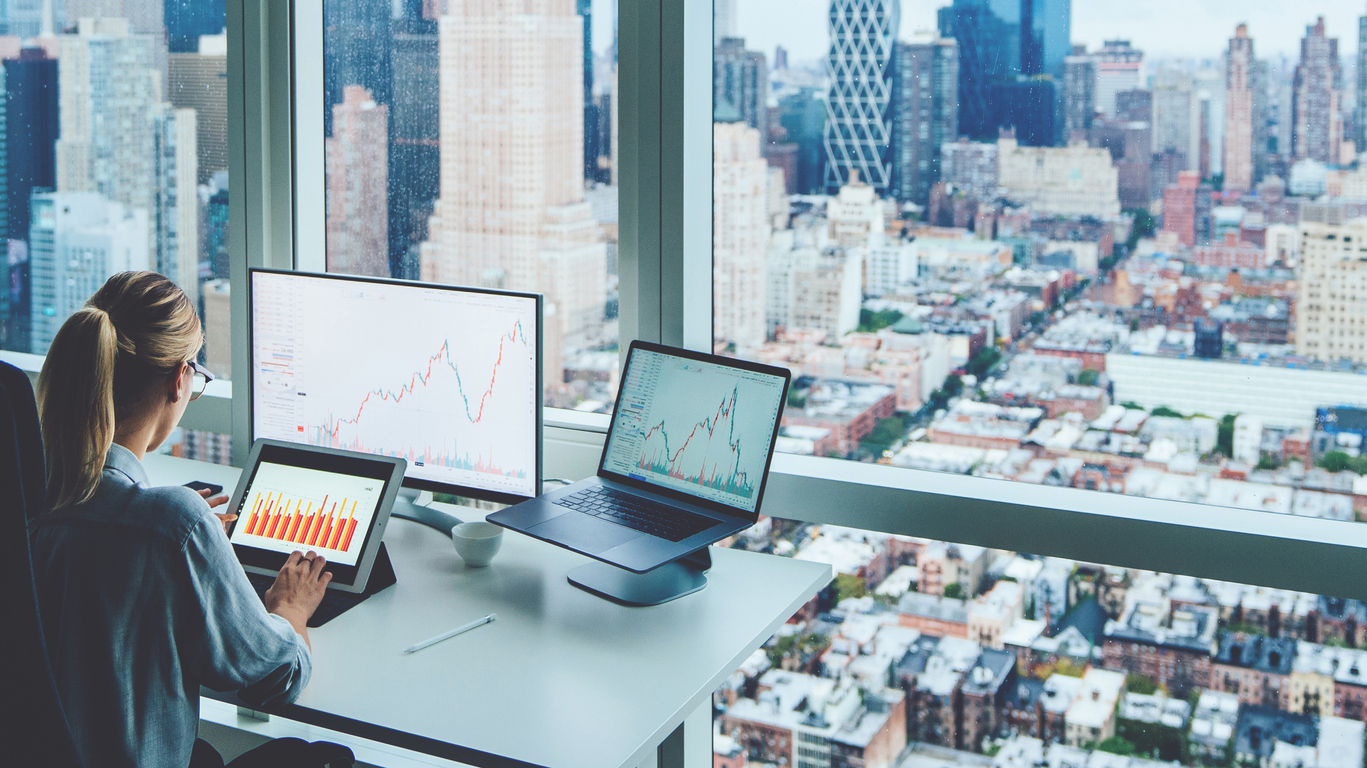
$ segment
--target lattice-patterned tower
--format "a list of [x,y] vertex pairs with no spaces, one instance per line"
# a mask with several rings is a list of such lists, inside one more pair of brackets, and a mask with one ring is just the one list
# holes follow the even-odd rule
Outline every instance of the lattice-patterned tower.
[[828,22],[830,45],[827,67],[831,85],[827,101],[827,120],[824,143],[827,158],[824,185],[828,194],[834,194],[857,173],[858,179],[874,187],[880,195],[888,189],[891,173],[891,114],[893,45],[898,31],[900,3],[895,0],[831,0]]

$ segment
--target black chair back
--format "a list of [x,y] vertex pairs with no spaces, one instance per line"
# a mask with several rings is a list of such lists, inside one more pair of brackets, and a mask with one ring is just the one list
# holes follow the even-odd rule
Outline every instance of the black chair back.
[[43,638],[28,533],[28,522],[46,509],[45,462],[33,392],[25,372],[0,361],[0,617],[0,647],[6,648],[6,662],[0,665],[0,750],[7,764],[41,766],[76,766],[81,765],[63,710]]
[[45,460],[35,397],[27,373],[12,365],[0,363],[0,388],[8,394],[13,412],[15,434],[19,447],[19,469],[28,520],[33,520],[46,509],[46,491]]

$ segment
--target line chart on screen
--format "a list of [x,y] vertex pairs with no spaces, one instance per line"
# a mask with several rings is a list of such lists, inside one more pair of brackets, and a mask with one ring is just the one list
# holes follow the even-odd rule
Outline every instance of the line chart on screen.
[[535,302],[526,298],[485,295],[425,288],[319,280],[308,282],[269,279],[263,288],[258,276],[254,313],[255,436],[404,458],[409,462],[408,476],[450,484],[534,496],[536,450],[534,440],[538,398]]

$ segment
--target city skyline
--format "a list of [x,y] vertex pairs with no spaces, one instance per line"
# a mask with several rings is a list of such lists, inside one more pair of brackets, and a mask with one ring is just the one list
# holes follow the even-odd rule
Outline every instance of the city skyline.
[[[1340,38],[1340,56],[1355,57],[1357,50],[1357,20],[1367,9],[1367,3],[1339,0],[1301,7],[1269,0],[1235,3],[1224,0],[1150,0],[1143,3],[1117,4],[1099,0],[1072,0],[1072,43],[1086,45],[1090,52],[1100,48],[1107,39],[1126,39],[1153,59],[1182,59],[1217,62],[1227,48],[1226,42],[1238,24],[1247,24],[1261,57],[1296,59],[1303,30],[1323,14],[1330,36]],[[827,45],[825,23],[828,0],[792,0],[782,14],[769,14],[765,2],[736,2],[737,34],[745,38],[747,47],[772,57],[776,46],[784,47],[794,63],[823,59]],[[918,31],[934,31],[937,27],[936,12],[949,2],[902,2],[900,36],[906,38]],[[1189,19],[1178,25],[1169,23],[1172,18]]]

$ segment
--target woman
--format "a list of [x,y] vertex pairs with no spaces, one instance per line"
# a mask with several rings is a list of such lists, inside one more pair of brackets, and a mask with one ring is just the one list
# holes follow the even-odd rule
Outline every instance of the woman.
[[261,604],[236,559],[223,529],[235,516],[212,513],[227,497],[208,499],[185,487],[150,488],[141,458],[162,444],[208,379],[194,362],[204,342],[196,311],[182,291],[167,278],[147,271],[116,274],[62,326],[50,347],[38,381],[38,399],[47,461],[49,510],[30,530],[40,612],[60,695],[78,749],[87,765],[184,767],[218,755],[196,738],[200,685],[221,691],[240,690],[243,697],[258,703],[294,701],[307,683],[312,666],[306,625],[330,580],[323,557],[294,553]]

